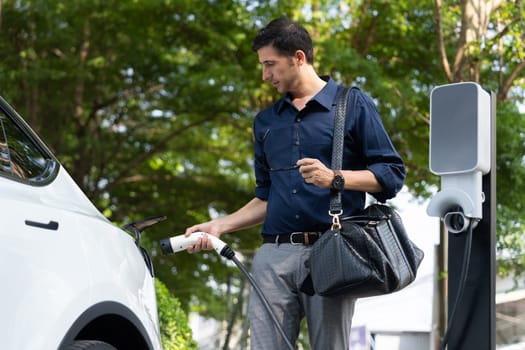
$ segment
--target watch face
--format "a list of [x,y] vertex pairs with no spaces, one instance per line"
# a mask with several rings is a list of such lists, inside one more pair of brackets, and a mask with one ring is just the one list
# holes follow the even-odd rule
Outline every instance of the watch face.
[[339,191],[343,190],[344,186],[344,177],[338,174],[336,174],[333,181],[332,186],[335,189]]

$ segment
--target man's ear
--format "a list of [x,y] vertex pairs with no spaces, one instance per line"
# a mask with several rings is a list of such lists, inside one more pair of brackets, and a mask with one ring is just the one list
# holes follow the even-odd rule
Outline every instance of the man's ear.
[[295,59],[296,59],[298,64],[306,64],[306,56],[304,52],[305,51],[299,50],[298,49],[295,53]]

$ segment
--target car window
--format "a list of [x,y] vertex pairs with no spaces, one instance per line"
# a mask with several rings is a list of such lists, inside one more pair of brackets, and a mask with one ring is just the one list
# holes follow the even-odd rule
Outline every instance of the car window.
[[48,164],[48,159],[31,140],[4,112],[0,110],[0,174],[26,180],[37,180],[45,174],[49,173]]

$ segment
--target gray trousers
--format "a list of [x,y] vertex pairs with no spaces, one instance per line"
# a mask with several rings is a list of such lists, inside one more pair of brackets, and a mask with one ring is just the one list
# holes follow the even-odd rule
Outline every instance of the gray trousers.
[[[262,245],[255,255],[252,268],[252,275],[263,292],[291,342],[295,344],[299,333],[301,320],[306,317],[309,334],[310,345],[313,350],[349,350],[351,322],[354,310],[355,299],[346,297],[322,297],[317,295],[311,296],[302,293],[299,289],[303,280],[308,272],[304,265],[309,256],[311,247],[300,245],[267,243]],[[251,350],[287,350],[288,348],[260,300],[257,294],[253,292],[250,297],[249,310]]]

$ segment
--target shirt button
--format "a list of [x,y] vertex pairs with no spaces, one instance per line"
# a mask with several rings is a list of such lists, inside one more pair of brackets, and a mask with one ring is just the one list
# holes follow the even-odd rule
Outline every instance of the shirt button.
[[294,194],[298,193],[297,192],[297,189],[293,189],[292,192]]
[[295,217],[296,219],[300,219],[300,215],[296,214]]
[[301,118],[297,118],[296,120],[297,122],[301,122],[303,120]]
[[298,141],[295,141],[295,145],[300,145],[300,141],[296,140]]

